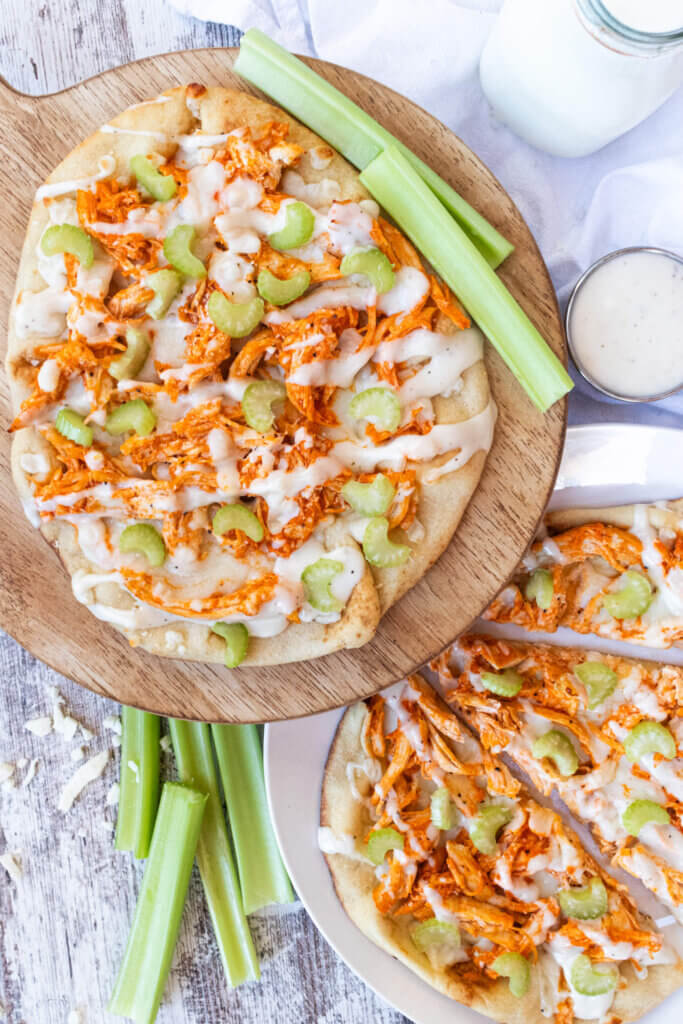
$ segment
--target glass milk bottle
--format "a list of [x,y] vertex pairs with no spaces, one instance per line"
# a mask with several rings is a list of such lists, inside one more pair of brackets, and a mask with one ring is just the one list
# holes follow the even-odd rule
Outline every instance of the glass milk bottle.
[[483,51],[480,66],[481,84],[496,116],[530,144],[557,156],[580,157],[594,152],[645,119],[667,99],[683,81],[683,0],[506,0]]

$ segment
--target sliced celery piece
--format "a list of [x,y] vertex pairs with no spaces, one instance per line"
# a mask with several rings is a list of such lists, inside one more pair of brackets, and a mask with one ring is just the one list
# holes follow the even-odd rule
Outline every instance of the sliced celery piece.
[[137,154],[131,158],[129,165],[132,172],[141,186],[157,201],[168,201],[176,194],[177,184],[172,176],[162,174],[148,158],[141,154]]
[[445,212],[438,200],[400,152],[388,148],[362,172],[361,181],[408,235],[422,253],[451,287],[518,379],[536,406],[544,411],[574,386],[566,370],[481,254],[454,221]]
[[376,865],[382,864],[388,852],[395,849],[404,850],[404,836],[394,828],[386,827],[371,832],[366,844],[366,852],[369,859]]
[[512,818],[512,811],[506,806],[495,804],[490,804],[482,807],[472,821],[470,828],[470,838],[476,849],[487,855],[491,855],[495,853],[497,845],[497,836],[499,832]]
[[230,530],[238,530],[257,543],[263,540],[264,534],[263,525],[255,514],[244,505],[238,503],[225,505],[218,509],[212,521],[212,529],[215,534],[220,536]]
[[569,981],[573,988],[580,994],[586,996],[592,996],[603,995],[611,991],[616,987],[619,976],[618,968],[614,964],[598,963],[593,963],[587,955],[581,954],[573,962],[569,972]]
[[269,904],[293,902],[294,896],[290,881],[283,865],[271,823],[265,789],[262,752],[257,727],[253,725],[212,725],[211,727],[237,860],[245,912],[249,914]]
[[622,823],[629,835],[638,836],[642,828],[649,823],[666,825],[670,823],[670,818],[667,809],[653,801],[645,799],[639,799],[630,803],[622,815]]
[[84,447],[89,447],[93,441],[93,432],[92,428],[85,424],[83,417],[70,408],[66,407],[61,409],[57,415],[55,422],[55,428],[58,432],[72,441]]
[[378,294],[388,292],[393,288],[395,281],[395,275],[391,263],[386,255],[380,250],[374,247],[366,249],[356,249],[344,256],[340,265],[341,273],[345,275],[361,274],[368,278]]
[[388,146],[397,146],[493,267],[499,265],[513,249],[512,245],[501,235],[450,186],[413,153],[359,107],[303,63],[257,29],[251,29],[242,37],[239,55],[233,70],[261,89],[338,150],[359,169],[363,169]]
[[430,811],[432,824],[437,828],[441,830],[448,830],[455,827],[458,817],[457,810],[448,789],[444,786],[437,789],[431,794],[430,803]]
[[581,920],[587,920],[599,918],[606,914],[608,909],[608,898],[606,888],[601,878],[595,876],[584,886],[559,890],[557,897],[562,911],[566,916]]
[[286,224],[280,231],[271,234],[268,239],[270,246],[276,250],[283,251],[301,247],[309,241],[313,234],[315,223],[315,218],[311,209],[304,202],[297,201],[286,206],[285,211]]
[[384,516],[388,510],[395,496],[396,491],[394,486],[386,476],[378,474],[370,483],[363,483],[353,480],[348,481],[341,489],[342,496],[355,512],[363,516]]
[[156,414],[143,399],[135,399],[118,406],[107,418],[105,424],[106,431],[114,436],[129,432],[133,432],[140,436],[148,436],[154,429],[156,425]]
[[277,306],[283,306],[292,302],[303,294],[309,286],[311,279],[310,273],[306,270],[299,271],[286,279],[277,278],[268,268],[264,268],[259,271],[257,282],[257,288],[259,293],[265,301]]
[[169,727],[180,780],[207,796],[207,805],[197,847],[197,862],[227,981],[233,987],[247,980],[257,980],[260,975],[258,961],[244,911],[220,796],[209,724],[169,719]]
[[666,726],[654,721],[642,721],[629,731],[623,742],[624,749],[627,759],[634,763],[640,761],[644,755],[658,753],[665,759],[670,760],[676,757],[676,742],[672,733]]
[[162,565],[166,557],[166,548],[163,538],[157,529],[148,523],[137,523],[126,526],[119,536],[119,550],[123,553],[140,553],[147,559],[151,567],[156,568]]
[[224,662],[226,667],[235,668],[244,660],[249,646],[249,634],[245,624],[237,622],[233,623],[217,622],[212,627],[212,632],[221,637],[225,640]]
[[339,573],[343,572],[344,566],[342,562],[336,560],[322,557],[305,568],[301,576],[304,586],[307,600],[313,608],[325,613],[336,613],[341,611],[344,604],[332,594],[330,588],[332,582]]
[[537,569],[531,575],[524,589],[524,593],[527,600],[536,602],[537,606],[544,611],[548,609],[552,602],[554,594],[554,585],[552,573],[546,569]]
[[261,298],[254,298],[243,303],[236,303],[229,301],[223,293],[215,290],[211,293],[207,306],[209,316],[219,331],[231,337],[238,338],[244,337],[253,331],[259,324],[264,314],[264,304]]
[[109,372],[116,380],[123,380],[134,379],[143,367],[150,350],[150,343],[148,333],[138,328],[129,328],[126,332],[126,339],[127,345],[126,350],[109,364]]
[[180,224],[173,228],[165,238],[163,246],[164,255],[170,264],[179,272],[189,278],[197,279],[206,277],[207,271],[203,263],[191,252],[196,233],[195,227],[188,224]]
[[164,268],[148,276],[144,281],[144,285],[154,291],[155,295],[146,308],[146,312],[155,320],[163,318],[182,287],[182,278],[177,272],[168,268]]
[[579,767],[579,759],[571,740],[562,732],[556,729],[552,729],[535,739],[532,745],[532,757],[539,759],[548,758],[553,762],[560,775],[567,777],[574,775]]
[[501,954],[492,962],[491,967],[496,974],[509,979],[509,991],[516,998],[524,997],[530,986],[531,976],[531,969],[528,959],[518,952],[506,952]]
[[399,400],[396,394],[387,387],[372,387],[356,394],[352,400],[349,407],[352,416],[359,419],[371,420],[380,431],[395,431],[401,421],[401,408]]
[[82,228],[71,224],[55,224],[48,228],[41,237],[41,249],[46,256],[50,256],[63,253],[68,253],[74,256],[83,268],[88,269],[92,266],[94,259],[94,251],[92,239]]
[[135,913],[123,960],[108,1007],[110,1013],[130,1018],[138,1024],[153,1024],[163,993],[174,950],[207,800],[204,794],[176,783],[166,783],[163,788],[152,839]]
[[406,562],[410,557],[412,552],[410,546],[392,542],[388,536],[389,523],[385,517],[373,517],[368,521],[363,535],[362,548],[365,559],[369,564],[382,568],[396,567]]
[[637,618],[646,612],[650,605],[654,596],[650,581],[642,574],[634,570],[627,570],[621,578],[619,589],[605,595],[603,599],[603,606],[610,615],[618,620]]
[[286,396],[286,389],[283,383],[273,380],[260,380],[252,383],[247,387],[241,400],[241,404],[247,425],[261,433],[265,433],[272,427],[275,417],[272,408],[274,403],[283,401]]
[[123,851],[132,851],[135,857],[144,859],[148,856],[159,798],[160,741],[160,720],[157,716],[138,709],[122,706],[121,711],[122,734],[121,747],[120,791],[115,840],[115,849]]
[[460,932],[456,924],[431,918],[413,927],[410,932],[410,936],[413,943],[418,950],[426,955],[434,968],[441,969],[449,966],[461,958],[461,941]]
[[619,676],[602,661],[587,661],[574,667],[574,673],[585,688],[588,696],[588,708],[593,711],[613,692],[618,684]]
[[485,672],[481,673],[481,680],[486,689],[500,696],[507,697],[514,697],[519,693],[523,685],[523,678],[516,672],[511,669],[498,673]]

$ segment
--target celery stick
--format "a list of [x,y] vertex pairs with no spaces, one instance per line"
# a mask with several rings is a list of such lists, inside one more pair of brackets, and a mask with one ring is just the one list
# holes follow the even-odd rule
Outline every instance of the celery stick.
[[248,980],[257,980],[260,976],[259,964],[244,911],[220,796],[209,726],[203,723],[169,719],[169,727],[179,774],[181,781],[206,794],[208,802],[197,850],[197,860],[211,918],[228,984],[234,987]]
[[138,1024],[153,1024],[162,996],[176,941],[207,799],[204,794],[176,783],[166,783],[163,789],[149,855],[123,960],[108,1008],[110,1013],[131,1018]]
[[159,798],[160,739],[160,719],[155,715],[133,708],[122,706],[122,735],[120,781],[120,791],[115,842],[115,849],[125,851],[132,851],[135,857],[144,858],[148,856]]
[[259,88],[332,145],[359,169],[363,169],[388,146],[398,147],[460,225],[488,262],[495,268],[512,252],[513,246],[451,187],[405,146],[359,107],[305,64],[257,29],[251,28],[242,37],[240,51],[233,70]]
[[266,796],[263,772],[263,758],[257,727],[253,725],[211,725],[237,859],[245,909],[248,914],[271,903],[288,903],[294,899],[292,887],[282,861],[271,823]]
[[451,287],[518,379],[536,406],[544,411],[574,387],[565,369],[503,283],[452,218],[445,214],[442,206],[399,150],[388,148],[361,172],[361,180],[377,200],[392,216]]

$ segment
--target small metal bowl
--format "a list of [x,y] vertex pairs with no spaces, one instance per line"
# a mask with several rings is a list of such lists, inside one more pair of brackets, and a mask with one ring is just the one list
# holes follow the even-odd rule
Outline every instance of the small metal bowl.
[[646,246],[633,246],[610,252],[595,262],[580,276],[571,293],[565,312],[565,329],[569,350],[574,364],[579,372],[592,387],[611,398],[624,402],[633,403],[651,403],[667,398],[683,389],[683,381],[673,388],[665,392],[651,396],[639,397],[627,396],[611,391],[594,379],[582,364],[575,350],[571,333],[571,315],[573,306],[580,289],[593,272],[606,263],[617,257],[636,252],[647,252],[665,256],[683,265],[683,257],[671,251],[656,247]]

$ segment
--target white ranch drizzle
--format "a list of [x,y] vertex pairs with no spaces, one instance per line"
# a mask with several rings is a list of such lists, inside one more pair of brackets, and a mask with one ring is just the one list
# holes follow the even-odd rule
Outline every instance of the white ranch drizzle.
[[39,187],[36,192],[35,197],[36,201],[48,198],[52,198],[91,188],[93,184],[111,176],[116,166],[116,161],[112,154],[106,154],[98,159],[98,172],[88,177],[46,184]]

